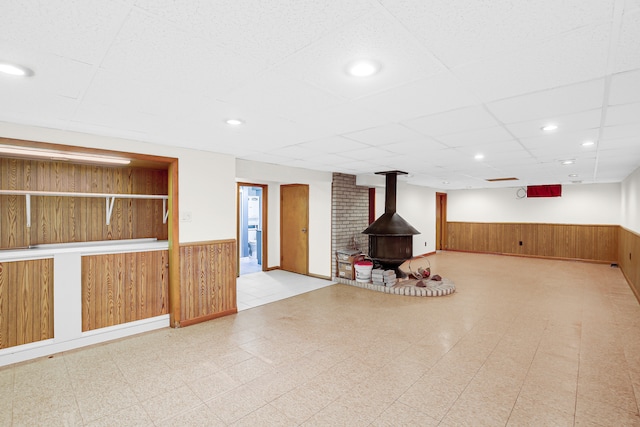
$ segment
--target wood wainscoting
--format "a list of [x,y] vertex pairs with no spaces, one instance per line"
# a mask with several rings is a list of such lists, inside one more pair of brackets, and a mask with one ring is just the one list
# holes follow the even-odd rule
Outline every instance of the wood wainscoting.
[[237,313],[236,288],[237,267],[236,244],[235,239],[181,244],[180,249],[181,320],[180,325],[185,326],[227,315]]
[[586,225],[564,224],[524,223],[487,223],[447,222],[447,249],[472,252],[505,254],[560,259],[581,260],[608,263],[618,263],[618,245],[619,225]]
[[[110,225],[106,225],[105,198],[58,196],[31,196],[31,227],[27,227],[25,195],[0,195],[0,248],[7,249],[42,244],[145,238],[153,237],[162,240],[168,240],[168,227],[163,222],[163,200],[143,199],[115,199]],[[167,195],[168,170],[125,167],[107,167],[100,165],[83,165],[60,162],[20,159],[0,158],[0,190],[22,190],[89,193]]]
[[0,263],[0,349],[34,342],[54,338],[53,301],[53,258],[22,261],[4,262]]
[[158,251],[123,253],[82,256],[82,332],[168,314],[168,250]]
[[620,227],[619,248],[619,259],[618,263],[626,279],[639,302],[640,302],[640,234],[635,233],[625,228]]

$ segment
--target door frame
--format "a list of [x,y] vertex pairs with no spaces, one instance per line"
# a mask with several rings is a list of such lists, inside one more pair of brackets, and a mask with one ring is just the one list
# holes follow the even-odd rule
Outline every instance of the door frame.
[[436,192],[436,237],[435,250],[446,250],[448,245],[447,244],[447,217],[446,213],[447,209],[447,193]]
[[[261,267],[263,272],[267,270],[266,266],[268,261],[268,190],[268,185],[264,184],[243,182],[237,182],[236,193],[236,240],[238,243],[236,246],[236,251],[237,265],[240,266],[240,223],[239,219],[240,213],[240,191],[241,187],[258,187],[262,189],[262,231],[261,252],[262,250],[262,262]],[[236,272],[236,277],[240,277],[240,269],[239,266]]]

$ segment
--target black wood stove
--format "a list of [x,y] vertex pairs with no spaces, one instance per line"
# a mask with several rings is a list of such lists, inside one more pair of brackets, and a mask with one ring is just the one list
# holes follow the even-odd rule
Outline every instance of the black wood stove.
[[369,235],[369,256],[384,268],[396,270],[403,262],[413,256],[412,251],[413,235],[421,234],[396,212],[397,175],[407,174],[401,171],[376,172],[386,176],[385,197],[385,212],[366,229],[361,233]]

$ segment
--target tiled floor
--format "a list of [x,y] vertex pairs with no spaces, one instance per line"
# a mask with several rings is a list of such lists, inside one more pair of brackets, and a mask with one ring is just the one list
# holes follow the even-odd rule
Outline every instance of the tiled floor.
[[258,272],[240,276],[237,280],[237,305],[239,311],[244,310],[287,298],[304,293],[316,290],[336,283],[331,281],[287,272],[280,270],[274,270],[267,272]]
[[333,285],[208,322],[176,330],[161,330],[0,370],[0,425],[181,426],[293,426],[297,425],[390,426],[572,426],[639,426],[638,401],[640,394],[640,308],[619,270],[606,265],[444,252],[431,258],[432,271],[455,281],[458,291],[451,296],[430,298],[389,295],[345,285]]
[[240,257],[240,276],[257,272],[262,271],[262,265],[258,263],[257,258],[251,257]]

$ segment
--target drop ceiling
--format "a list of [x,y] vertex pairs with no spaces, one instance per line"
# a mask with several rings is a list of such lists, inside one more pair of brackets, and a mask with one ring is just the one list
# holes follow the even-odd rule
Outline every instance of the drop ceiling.
[[[640,0],[437,1],[411,0],[83,0],[4,0],[0,17],[0,59],[31,67],[35,76],[24,78],[0,76],[0,121],[83,132],[229,154],[238,158],[317,170],[366,175],[383,170],[407,170],[409,182],[442,189],[487,188],[536,184],[619,182],[640,166]],[[355,59],[373,59],[383,66],[378,74],[363,79],[346,74],[346,66]],[[540,131],[547,122],[559,125],[554,133]],[[242,118],[244,125],[228,126],[225,119]],[[515,176],[519,181],[486,181]],[[560,165],[567,158],[576,161],[571,165]],[[582,146],[589,139],[596,144]]]

